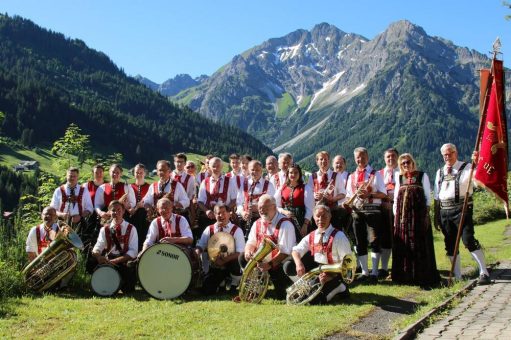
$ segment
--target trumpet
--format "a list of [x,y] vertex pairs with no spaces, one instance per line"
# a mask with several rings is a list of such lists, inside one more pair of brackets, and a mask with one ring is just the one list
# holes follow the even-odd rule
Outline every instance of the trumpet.
[[241,301],[255,303],[259,303],[264,297],[267,291],[269,282],[269,273],[266,271],[262,271],[257,267],[257,263],[261,261],[272,251],[278,247],[269,237],[265,237],[263,241],[254,255],[246,265],[240,282],[239,297]]
[[287,304],[294,305],[301,305],[306,304],[313,300],[320,293],[323,288],[324,284],[320,282],[319,275],[324,272],[327,273],[339,273],[341,276],[345,284],[349,285],[354,279],[356,268],[356,257],[352,254],[348,254],[343,257],[342,262],[336,264],[326,265],[319,265],[317,268],[313,269],[304,275],[302,277],[286,290],[287,294],[286,299]]
[[372,184],[375,177],[373,174],[372,174],[367,182],[365,182],[361,185],[350,199],[343,204],[348,207],[356,210],[357,209],[361,209],[365,201],[359,198],[359,194],[363,191],[367,190]]

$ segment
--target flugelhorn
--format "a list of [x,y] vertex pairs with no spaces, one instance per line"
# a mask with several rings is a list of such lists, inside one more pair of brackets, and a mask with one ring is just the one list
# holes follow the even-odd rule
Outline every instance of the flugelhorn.
[[374,175],[370,175],[369,180],[361,185],[349,200],[344,203],[344,205],[350,208],[354,209],[358,209],[362,208],[363,204],[364,204],[365,200],[360,199],[358,195],[362,192],[360,191],[366,190],[371,186],[373,181],[375,177]]
[[245,267],[240,283],[239,296],[241,301],[253,303],[259,303],[264,297],[267,291],[269,282],[269,273],[266,271],[261,271],[257,266],[258,262],[262,261],[269,253],[278,247],[269,237],[265,237],[263,241],[256,252]]
[[26,285],[31,289],[37,292],[41,292],[50,288],[57,283],[75,268],[77,264],[77,255],[71,248],[75,247],[79,249],[83,249],[83,244],[79,236],[75,233],[71,227],[64,223],[59,225],[59,231],[55,238],[47,248],[25,267],[22,273],[24,276]]
[[319,279],[319,275],[324,272],[329,273],[339,273],[341,276],[345,284],[350,284],[354,279],[356,267],[356,257],[352,254],[347,254],[340,263],[328,265],[320,265],[305,274],[286,290],[287,294],[286,298],[287,304],[294,305],[301,305],[306,304],[313,300],[320,293],[324,286]]

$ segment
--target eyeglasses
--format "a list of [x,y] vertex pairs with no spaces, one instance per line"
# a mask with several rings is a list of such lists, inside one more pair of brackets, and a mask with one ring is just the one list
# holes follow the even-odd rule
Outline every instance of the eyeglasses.
[[406,160],[402,162],[401,161],[401,165],[410,165],[411,163],[411,161],[410,160]]

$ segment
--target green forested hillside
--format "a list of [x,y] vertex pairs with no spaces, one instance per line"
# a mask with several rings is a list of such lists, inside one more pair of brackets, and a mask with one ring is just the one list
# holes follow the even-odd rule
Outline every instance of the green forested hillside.
[[172,104],[165,98],[153,92],[129,77],[104,54],[87,47],[83,41],[65,38],[62,34],[48,31],[23,18],[0,15],[0,111],[6,115],[0,125],[1,134],[20,141],[27,146],[51,143],[61,136],[69,123],[76,123],[84,133],[89,134],[93,147],[103,153],[120,152],[128,162],[140,161],[150,164],[160,158],[169,158],[172,153],[182,151],[203,154],[210,153],[225,156],[234,151],[253,154],[257,158],[272,152],[253,137],[233,127],[217,124],[185,108]]

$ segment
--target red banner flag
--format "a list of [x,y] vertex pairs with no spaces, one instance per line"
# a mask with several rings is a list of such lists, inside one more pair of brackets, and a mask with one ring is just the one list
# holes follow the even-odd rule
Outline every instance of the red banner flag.
[[484,123],[484,129],[479,152],[479,159],[474,179],[477,183],[496,195],[501,200],[505,203],[506,212],[508,205],[507,176],[508,168],[508,152],[507,125],[505,111],[504,77],[502,61],[494,60],[491,72],[491,88],[488,96],[484,99],[488,102],[483,106],[487,108],[485,116],[483,111],[482,120],[486,116]]

